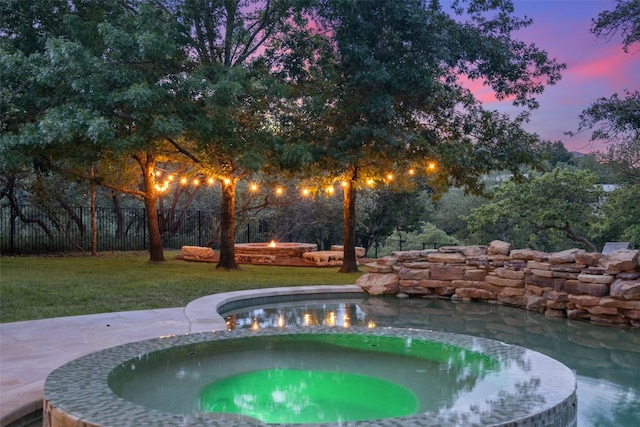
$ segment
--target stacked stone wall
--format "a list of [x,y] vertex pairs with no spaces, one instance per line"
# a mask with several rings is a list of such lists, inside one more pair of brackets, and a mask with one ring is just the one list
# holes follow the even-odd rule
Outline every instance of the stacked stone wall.
[[507,242],[495,241],[487,246],[449,246],[434,250],[412,251],[398,251],[365,266],[367,272],[355,282],[370,295],[395,294],[402,297],[411,296],[441,298],[449,298],[453,300],[478,300],[518,307],[544,314],[548,317],[562,317],[585,320],[603,324],[640,326],[640,283],[639,250],[621,250],[605,255],[598,253],[589,253],[579,249],[571,249],[554,253],[547,253],[525,249],[514,249]]

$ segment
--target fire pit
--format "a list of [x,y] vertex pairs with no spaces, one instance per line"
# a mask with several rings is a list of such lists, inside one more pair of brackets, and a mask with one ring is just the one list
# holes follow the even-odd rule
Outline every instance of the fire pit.
[[285,243],[272,241],[268,243],[247,243],[235,244],[235,252],[236,256],[248,256],[259,255],[274,256],[280,258],[302,258],[304,253],[317,251],[317,245],[309,243]]

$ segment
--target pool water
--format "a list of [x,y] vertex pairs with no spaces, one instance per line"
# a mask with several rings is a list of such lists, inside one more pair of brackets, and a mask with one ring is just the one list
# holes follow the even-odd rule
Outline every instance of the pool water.
[[243,414],[267,423],[288,424],[352,421],[399,417],[414,414],[418,408],[418,399],[412,391],[395,383],[370,376],[342,372],[286,369],[268,369],[235,375],[213,383],[205,388],[201,393],[201,407],[203,411]]
[[312,326],[321,325],[342,328],[361,326],[372,328],[396,327],[457,333],[492,339],[529,348],[554,358],[572,369],[577,377],[578,413],[578,427],[637,427],[640,420],[640,330],[594,325],[587,322],[564,319],[546,318],[542,315],[516,308],[479,302],[455,303],[445,300],[411,298],[377,297],[351,301],[305,301],[294,303],[262,304],[260,308],[247,307],[221,313],[226,319],[230,329],[258,329],[267,327],[284,328],[292,326]]
[[321,422],[325,423],[393,418],[454,407],[460,401],[466,404],[463,396],[472,401],[480,395],[514,387],[517,379],[530,378],[518,365],[507,366],[481,352],[437,341],[410,339],[400,336],[335,333],[307,333],[247,337],[187,345],[150,353],[123,363],[109,374],[109,387],[119,397],[148,408],[179,414],[204,412],[240,414],[256,418],[264,422],[291,424]]

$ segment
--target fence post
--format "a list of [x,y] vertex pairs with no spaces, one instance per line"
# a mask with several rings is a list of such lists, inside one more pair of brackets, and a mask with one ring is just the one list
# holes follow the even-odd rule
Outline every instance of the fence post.
[[143,213],[142,217],[143,221],[143,236],[142,247],[146,249],[148,249],[146,245],[147,239],[146,232],[147,234],[146,208],[142,208],[142,213]]
[[200,210],[198,210],[198,216],[197,214],[198,220],[198,245],[201,246],[202,246],[203,242],[202,241],[202,230],[203,226],[202,221],[202,211]]

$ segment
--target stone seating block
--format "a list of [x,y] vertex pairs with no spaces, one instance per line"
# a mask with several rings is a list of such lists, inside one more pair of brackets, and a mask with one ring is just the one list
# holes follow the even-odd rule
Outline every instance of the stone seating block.
[[316,251],[314,252],[309,252],[303,253],[303,257],[305,261],[315,264],[319,266],[342,265],[343,259],[343,251]]
[[189,246],[182,246],[181,251],[182,251],[182,255],[185,260],[193,260],[195,261],[212,259],[214,257],[214,253],[213,249],[209,247]]
[[[365,256],[366,252],[364,247],[356,247],[355,249],[356,253],[356,257],[361,258]],[[332,245],[331,247],[331,251],[338,251],[343,252],[344,250],[344,246],[342,245]]]

